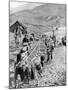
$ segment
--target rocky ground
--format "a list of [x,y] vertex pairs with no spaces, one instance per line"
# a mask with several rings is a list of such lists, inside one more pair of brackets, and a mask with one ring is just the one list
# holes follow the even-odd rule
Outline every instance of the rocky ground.
[[[39,79],[39,86],[52,86],[65,85],[66,83],[66,70],[65,63],[66,65],[65,56],[65,47],[57,47],[59,48],[55,48],[53,56],[53,61],[52,59],[51,63],[47,64],[45,64],[42,75],[42,78]],[[62,52],[61,53],[61,51],[62,51]]]

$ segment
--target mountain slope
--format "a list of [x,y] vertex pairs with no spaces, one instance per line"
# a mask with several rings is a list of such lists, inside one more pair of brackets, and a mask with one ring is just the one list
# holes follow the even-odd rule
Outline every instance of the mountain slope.
[[26,23],[24,24],[28,25],[26,24],[31,25],[42,25],[44,27],[45,26],[49,26],[47,27],[51,26],[49,27],[54,26],[60,26],[58,25],[62,24],[62,26],[66,24],[66,20],[65,22],[66,16],[66,5],[62,4],[46,4],[48,3],[38,6],[37,7],[32,9],[33,10],[28,10],[20,11],[14,14],[10,15],[10,26],[11,24],[11,23],[16,22],[14,21],[18,20],[23,23],[22,24]]

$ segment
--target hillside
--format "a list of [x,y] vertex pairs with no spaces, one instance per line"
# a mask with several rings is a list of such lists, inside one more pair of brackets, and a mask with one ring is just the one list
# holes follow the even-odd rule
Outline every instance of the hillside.
[[21,24],[26,23],[36,25],[40,25],[45,26],[50,25],[48,26],[52,25],[50,26],[55,25],[53,26],[58,25],[59,25],[60,22],[61,24],[61,20],[65,26],[65,21],[66,15],[65,17],[66,13],[65,14],[66,10],[66,5],[61,4],[63,5],[59,4],[44,4],[39,6],[38,6],[35,8],[31,10],[26,10],[20,11],[10,15],[10,26],[11,24],[11,23],[16,22],[14,21],[19,20],[21,22],[23,23]]

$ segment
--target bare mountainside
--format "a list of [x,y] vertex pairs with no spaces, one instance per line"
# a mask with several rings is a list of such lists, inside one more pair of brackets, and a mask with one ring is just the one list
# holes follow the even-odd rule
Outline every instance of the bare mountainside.
[[26,9],[28,10],[23,10],[10,15],[10,25],[13,24],[16,20],[20,20],[19,21],[23,23],[21,24],[32,25],[37,25],[48,26],[52,26],[61,25],[59,24],[65,25],[66,23],[65,24],[66,10],[66,5],[61,4],[63,5],[57,4],[43,4],[41,5],[36,7],[36,8],[30,10]]

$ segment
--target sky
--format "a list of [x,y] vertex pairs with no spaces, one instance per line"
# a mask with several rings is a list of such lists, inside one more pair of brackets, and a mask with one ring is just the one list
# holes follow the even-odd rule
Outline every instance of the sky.
[[32,9],[36,7],[42,5],[38,3],[33,3],[29,2],[31,3],[27,2],[12,2],[14,1],[10,2],[10,14],[23,10],[30,9]]

